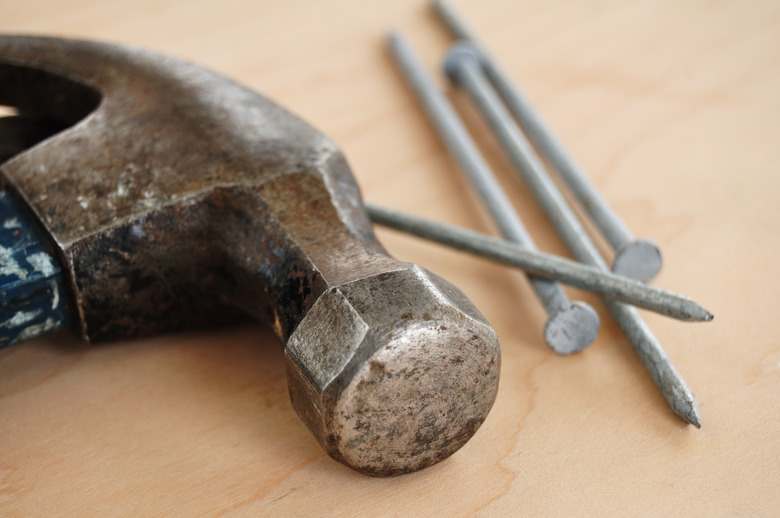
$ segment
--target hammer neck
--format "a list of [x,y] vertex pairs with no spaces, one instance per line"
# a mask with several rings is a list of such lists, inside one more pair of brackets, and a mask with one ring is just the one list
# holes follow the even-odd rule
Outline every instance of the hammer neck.
[[[367,221],[344,221],[345,213],[332,198],[331,193],[318,175],[301,173],[280,177],[275,181],[266,182],[254,189],[220,189],[213,192],[205,201],[209,208],[213,238],[226,257],[229,287],[226,293],[230,304],[272,325],[281,339],[285,341],[321,295],[327,291],[360,279],[399,269],[406,265],[388,257],[375,238]],[[291,184],[302,187],[295,198],[285,194]],[[360,218],[366,218],[361,209]]]

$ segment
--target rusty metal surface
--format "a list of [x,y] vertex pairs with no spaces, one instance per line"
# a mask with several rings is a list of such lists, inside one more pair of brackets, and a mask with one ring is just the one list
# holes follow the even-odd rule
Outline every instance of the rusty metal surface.
[[331,456],[360,471],[377,476],[414,471],[447,457],[470,438],[486,416],[496,395],[500,358],[496,335],[472,304],[452,285],[419,267],[389,258],[376,240],[362,206],[359,190],[339,149],[331,140],[268,100],[216,74],[172,58],[137,49],[70,40],[0,36],[0,103],[18,107],[20,117],[47,122],[50,132],[68,128],[0,164],[1,179],[39,216],[68,271],[79,333],[85,340],[98,341],[183,328],[239,310],[272,325],[285,346],[291,400],[296,410]]

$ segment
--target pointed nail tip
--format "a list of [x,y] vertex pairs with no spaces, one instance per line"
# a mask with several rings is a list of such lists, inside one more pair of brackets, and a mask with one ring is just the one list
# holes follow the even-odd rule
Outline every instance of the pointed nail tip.
[[714,320],[714,315],[709,311],[702,307],[697,305],[685,314],[685,319],[692,321],[697,321],[708,322]]
[[681,412],[678,414],[683,420],[699,429],[701,428],[701,424],[700,417],[698,411],[697,405],[685,412]]
[[708,311],[704,310],[700,315],[699,321],[708,322],[712,321],[714,319],[714,315]]
[[674,413],[684,421],[698,428],[701,428],[700,412],[698,402],[695,397],[686,386],[682,394],[679,393],[667,399]]

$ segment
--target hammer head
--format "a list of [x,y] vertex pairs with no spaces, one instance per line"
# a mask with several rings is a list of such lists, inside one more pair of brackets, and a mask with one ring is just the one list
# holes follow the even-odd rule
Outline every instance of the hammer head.
[[467,441],[481,424],[495,397],[499,357],[493,331],[467,299],[449,283],[417,266],[408,267],[358,280],[328,291],[320,297],[287,342],[288,376],[292,401],[299,414],[331,456],[361,471],[375,475],[391,475],[419,469],[449,456]]
[[188,326],[241,311],[273,326],[284,344],[291,398],[295,409],[330,455],[360,472],[389,476],[419,469],[449,456],[471,437],[487,415],[496,395],[500,357],[496,334],[464,295],[445,281],[420,267],[390,259],[376,240],[362,206],[359,190],[338,147],[329,139],[268,100],[202,68],[142,50],[86,42],[28,37],[0,37],[0,103],[17,107],[22,124],[0,126],[16,128],[18,145],[5,150],[0,175],[7,188],[37,216],[66,272],[67,289],[77,333],[88,342],[148,334]]

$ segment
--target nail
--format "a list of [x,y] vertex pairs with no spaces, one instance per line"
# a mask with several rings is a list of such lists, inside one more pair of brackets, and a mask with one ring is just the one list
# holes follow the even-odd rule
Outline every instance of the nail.
[[[388,38],[388,46],[404,76],[416,95],[449,151],[454,157],[474,187],[505,238],[527,249],[536,250],[533,241],[492,174],[488,166],[449,102],[438,89],[411,47],[398,32],[392,32]],[[545,308],[548,317],[544,327],[545,342],[559,354],[569,354],[583,349],[593,342],[600,326],[598,316],[593,308],[582,302],[570,302],[559,285],[551,281],[529,276],[533,289]]]
[[589,180],[584,172],[566,151],[544,121],[478,41],[474,34],[450,4],[443,0],[434,0],[433,7],[444,23],[458,39],[471,43],[478,53],[483,70],[504,102],[535,146],[559,174],[616,253],[611,267],[614,272],[643,281],[648,281],[655,277],[663,264],[659,247],[651,239],[636,239]]
[[369,216],[374,223],[433,241],[522,269],[532,275],[556,281],[674,318],[687,321],[712,321],[712,314],[690,298],[632,279],[539,251],[526,249],[511,242],[458,227],[436,222],[367,202],[365,207]]
[[[518,172],[523,178],[569,248],[578,260],[607,272],[608,267],[553,181],[549,178],[542,164],[483,74],[479,54],[470,43],[459,43],[447,55],[444,68],[449,77],[464,89],[482,113]],[[635,311],[622,303],[607,299],[605,303],[632,344],[656,383],[675,412],[687,422],[699,426],[698,406],[690,389],[670,361],[657,340]]]

